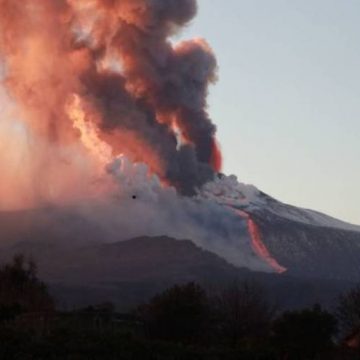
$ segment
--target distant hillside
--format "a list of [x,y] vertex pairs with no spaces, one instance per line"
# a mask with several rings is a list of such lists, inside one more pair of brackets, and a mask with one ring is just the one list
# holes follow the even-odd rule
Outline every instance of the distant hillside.
[[96,244],[74,247],[60,246],[51,242],[22,242],[9,248],[1,254],[3,261],[16,253],[23,253],[35,259],[39,267],[39,276],[48,283],[60,306],[67,307],[75,307],[110,301],[122,309],[128,309],[146,300],[158,292],[172,285],[192,281],[199,283],[210,291],[215,291],[236,281],[253,281],[263,284],[272,300],[282,308],[308,306],[318,301],[330,307],[339,293],[354,284],[344,282],[309,279],[301,279],[284,275],[271,274],[252,272],[246,269],[235,267],[216,255],[201,249],[189,240],[177,240],[163,236],[158,237],[142,237],[110,244]]
[[73,247],[62,246],[58,243],[43,241],[27,241],[18,243],[2,252],[0,258],[5,261],[15,254],[22,253],[34,259],[39,266],[39,276],[51,285],[53,289],[63,303],[78,304],[85,304],[110,300],[121,305],[131,305],[142,301],[156,292],[174,284],[193,281],[199,283],[219,286],[224,283],[235,280],[241,271],[248,273],[248,271],[239,269],[212,253],[201,249],[189,240],[177,240],[164,236],[158,237],[142,237],[110,244],[97,244]]
[[213,253],[201,249],[189,240],[177,240],[163,236],[159,237],[142,237],[110,244],[97,244],[72,248],[64,248],[57,246],[49,246],[45,243],[23,243],[11,248],[11,252],[26,252],[38,262],[42,277],[49,281],[55,281],[76,284],[84,284],[100,282],[110,284],[114,282],[141,282],[145,281],[168,282],[198,281],[209,278],[220,281],[236,274],[238,269]]

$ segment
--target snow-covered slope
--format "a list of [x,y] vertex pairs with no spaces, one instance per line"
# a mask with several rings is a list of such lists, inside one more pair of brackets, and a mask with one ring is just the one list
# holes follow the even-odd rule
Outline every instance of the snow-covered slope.
[[238,182],[237,177],[233,175],[229,176],[221,175],[220,177],[205,185],[201,192],[201,196],[205,197],[224,204],[247,210],[250,212],[266,210],[268,212],[280,217],[309,225],[327,227],[360,232],[360,225],[356,225],[345,222],[313,210],[301,208],[283,203],[262,192],[254,186]]
[[259,192],[258,197],[251,202],[249,206],[253,211],[265,209],[275,215],[294,221],[310,225],[340,229],[360,232],[360,226],[348,223],[337,219],[316,211],[297,207],[283,203],[263,193]]
[[246,206],[246,211],[250,214],[260,230],[262,241],[268,250],[278,263],[287,268],[289,272],[300,276],[360,281],[360,226],[349,224],[312,210],[299,208],[282,203],[266,195],[261,193],[257,202]]
[[238,182],[235,176],[221,176],[216,181],[209,184],[202,190],[202,196],[211,199],[242,213],[251,221],[248,227],[249,233],[253,232],[252,236],[257,252],[274,270],[286,268],[287,272],[299,276],[360,281],[360,226],[347,223],[318,212],[285,204],[265,194],[252,185],[246,185]]

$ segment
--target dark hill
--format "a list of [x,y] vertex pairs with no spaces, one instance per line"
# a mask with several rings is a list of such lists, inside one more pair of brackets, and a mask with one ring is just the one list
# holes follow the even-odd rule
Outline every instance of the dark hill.
[[236,267],[214,254],[203,250],[188,240],[177,240],[163,236],[157,237],[142,237],[110,244],[96,244],[71,248],[44,242],[22,242],[8,249],[5,256],[9,257],[16,253],[22,253],[32,257],[39,265],[40,277],[49,283],[52,291],[58,300],[60,306],[66,307],[81,306],[110,301],[116,304],[119,308],[128,309],[146,300],[158,292],[172,285],[192,281],[199,283],[212,292],[237,281],[253,281],[263,284],[268,290],[269,296],[281,307],[290,308],[311,305],[318,301],[330,307],[338,294],[353,285],[347,282],[297,278],[286,275],[259,273]]

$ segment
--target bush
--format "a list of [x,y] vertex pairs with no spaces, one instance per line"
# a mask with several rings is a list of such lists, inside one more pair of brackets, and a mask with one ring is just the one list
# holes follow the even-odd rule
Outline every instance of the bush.
[[27,262],[23,256],[19,255],[14,257],[11,263],[5,265],[0,268],[0,318],[5,319],[10,316],[18,314],[22,312],[35,312],[52,310],[54,306],[53,300],[49,294],[46,285],[37,278],[37,270],[35,264],[29,260]]
[[355,330],[360,330],[360,285],[339,297],[337,308],[335,313],[339,323],[339,327],[341,335],[345,337],[351,334]]
[[151,338],[176,342],[190,343],[198,341],[205,328],[206,321],[208,317],[208,301],[205,291],[199,286],[193,283],[183,285],[177,285],[154,297],[150,302],[139,309],[139,313],[144,324],[147,333]]
[[332,339],[337,330],[335,318],[329,313],[323,310],[318,305],[311,309],[307,309],[300,311],[285,312],[273,323],[273,329],[274,341],[279,352],[291,359],[314,359],[317,355],[331,350],[333,346]]
[[218,330],[219,337],[229,344],[234,346],[240,343],[248,342],[254,340],[259,341],[259,338],[263,338],[267,336],[269,332],[272,319],[276,309],[269,303],[264,289],[259,285],[255,283],[243,282],[245,283],[235,283],[224,290],[215,299],[215,307],[219,323]]

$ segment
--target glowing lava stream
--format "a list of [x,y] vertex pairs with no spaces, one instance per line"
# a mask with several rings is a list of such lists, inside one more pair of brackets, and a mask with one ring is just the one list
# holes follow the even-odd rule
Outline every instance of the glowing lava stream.
[[237,209],[235,208],[231,208],[241,217],[246,219],[247,223],[248,231],[251,238],[251,244],[254,251],[258,256],[262,259],[273,269],[278,273],[283,273],[287,271],[287,269],[279,264],[275,258],[273,258],[266,246],[263,242],[261,236],[260,231],[255,221],[251,218],[249,214],[242,210]]

